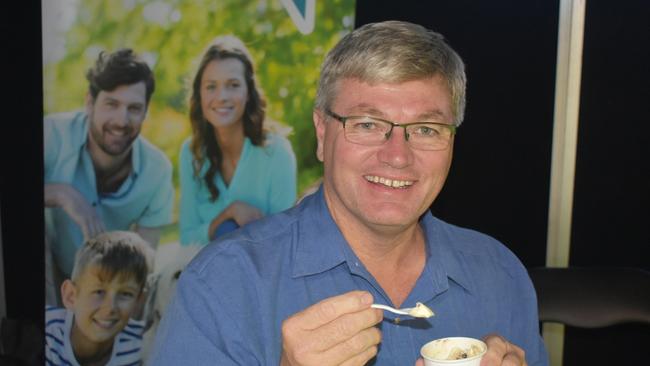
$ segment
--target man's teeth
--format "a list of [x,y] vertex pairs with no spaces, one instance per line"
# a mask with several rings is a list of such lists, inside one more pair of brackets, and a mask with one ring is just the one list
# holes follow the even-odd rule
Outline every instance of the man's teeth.
[[112,130],[108,130],[108,133],[113,136],[120,137],[126,136],[127,134],[126,130],[120,130],[114,129]]
[[395,179],[395,180],[377,176],[373,176],[367,175],[369,176],[364,176],[364,177],[367,181],[382,184],[389,187],[396,188],[402,188],[413,185],[413,181],[401,180],[399,180]]

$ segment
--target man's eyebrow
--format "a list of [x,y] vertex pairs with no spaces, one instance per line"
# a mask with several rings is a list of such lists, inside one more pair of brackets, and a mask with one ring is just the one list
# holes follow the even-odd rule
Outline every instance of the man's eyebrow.
[[352,114],[357,115],[361,115],[374,116],[382,118],[386,117],[385,116],[385,114],[380,110],[373,106],[373,105],[365,103],[362,103],[351,108]]
[[103,98],[103,103],[110,102],[116,102],[122,104],[126,104],[130,106],[146,106],[147,103],[143,101],[140,101],[128,102],[116,97],[107,96]]
[[104,101],[108,101],[112,102],[114,101],[118,101],[120,100],[114,97],[109,96],[105,96],[103,99]]
[[[370,104],[362,103],[352,108],[352,114],[357,115],[365,115],[372,116],[380,118],[386,118],[385,113]],[[438,109],[433,109],[428,111],[424,112],[417,116],[416,122],[422,121],[439,120],[444,119],[445,113]]]
[[445,117],[445,113],[440,110],[436,109],[434,110],[428,111],[423,113],[419,115],[417,119],[422,121],[433,120],[439,120]]

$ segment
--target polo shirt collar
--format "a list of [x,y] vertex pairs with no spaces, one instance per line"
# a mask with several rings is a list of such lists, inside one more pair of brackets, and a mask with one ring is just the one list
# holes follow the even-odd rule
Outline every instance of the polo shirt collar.
[[142,163],[142,139],[139,134],[133,142],[131,151],[132,167],[132,174],[136,177],[139,175],[143,168]]

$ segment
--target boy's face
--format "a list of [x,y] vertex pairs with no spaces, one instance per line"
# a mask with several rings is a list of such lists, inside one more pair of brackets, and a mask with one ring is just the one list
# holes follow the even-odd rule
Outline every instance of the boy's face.
[[73,334],[76,332],[88,341],[96,343],[101,343],[112,340],[126,325],[141,296],[141,287],[133,276],[122,276],[116,275],[109,279],[99,266],[89,265],[75,283],[67,279],[62,286],[62,296],[65,307],[74,312],[75,318]]

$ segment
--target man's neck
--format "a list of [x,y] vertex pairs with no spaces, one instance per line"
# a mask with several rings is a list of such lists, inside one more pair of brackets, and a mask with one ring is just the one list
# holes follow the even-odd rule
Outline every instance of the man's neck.
[[121,185],[126,179],[132,170],[132,161],[131,156],[132,152],[132,148],[117,156],[110,155],[105,152],[89,137],[87,145],[87,149],[90,155],[93,165],[95,173],[97,189],[98,193],[109,193],[117,191]]
[[426,257],[426,243],[423,230],[418,222],[402,227],[390,227],[378,225],[371,226],[362,224],[353,217],[341,217],[340,213],[334,212],[330,209],[333,218],[351,248],[367,269],[378,282],[395,306],[400,306],[411,291],[424,268]]

